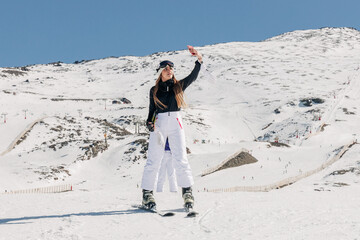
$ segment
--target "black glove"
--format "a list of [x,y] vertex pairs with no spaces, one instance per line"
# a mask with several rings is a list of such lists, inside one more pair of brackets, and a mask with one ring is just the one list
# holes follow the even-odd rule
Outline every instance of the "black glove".
[[154,131],[154,124],[151,122],[147,122],[147,124],[146,124],[149,131],[152,132]]

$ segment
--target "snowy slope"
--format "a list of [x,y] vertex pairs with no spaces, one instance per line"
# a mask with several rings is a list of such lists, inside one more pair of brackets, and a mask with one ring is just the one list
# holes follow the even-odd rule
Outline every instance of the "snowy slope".
[[[134,122],[147,118],[148,93],[155,80],[155,68],[159,61],[169,59],[175,63],[175,74],[178,79],[185,77],[193,68],[195,60],[186,50],[154,54],[142,57],[114,57],[71,64],[59,63],[27,66],[22,68],[0,68],[0,192],[28,189],[72,183],[73,191],[59,194],[0,194],[0,239],[167,239],[217,239],[225,237],[232,239],[356,239],[360,234],[360,216],[355,212],[359,207],[360,148],[357,143],[360,132],[359,117],[360,77],[359,73],[360,31],[348,28],[326,28],[291,32],[256,43],[235,42],[199,47],[207,68],[186,92],[188,107],[183,112],[189,157],[195,179],[194,185],[196,206],[201,215],[194,219],[185,219],[180,195],[167,192],[155,195],[159,208],[176,211],[176,216],[166,219],[134,209],[130,206],[141,201],[140,181],[146,156],[148,134],[144,126],[140,125],[140,134],[136,134]],[[242,148],[259,160],[255,163],[224,170],[202,177],[203,173],[208,171]],[[279,186],[286,179],[296,179],[293,185],[266,192],[248,192],[269,185]],[[275,140],[289,146],[276,148]],[[122,104],[113,104],[114,99]]]

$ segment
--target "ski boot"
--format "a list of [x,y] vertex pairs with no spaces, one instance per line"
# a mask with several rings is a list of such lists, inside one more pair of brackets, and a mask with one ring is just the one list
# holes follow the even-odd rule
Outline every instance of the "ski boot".
[[155,211],[156,207],[155,198],[154,199],[153,191],[151,191],[143,189],[143,196],[142,205],[148,209],[154,209]]
[[184,201],[184,207],[186,211],[191,211],[193,208],[194,202],[194,198],[192,194],[192,188],[190,187],[186,188],[182,188],[182,194]]

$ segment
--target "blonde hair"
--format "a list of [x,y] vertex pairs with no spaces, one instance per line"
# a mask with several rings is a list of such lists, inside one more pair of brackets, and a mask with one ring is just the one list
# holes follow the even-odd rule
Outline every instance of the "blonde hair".
[[[175,98],[177,103],[177,108],[186,107],[186,102],[185,104],[184,96],[183,92],[182,87],[179,81],[173,76],[174,83],[173,90],[175,94]],[[161,73],[160,75],[156,81],[155,86],[153,93],[153,95],[154,101],[156,106],[162,109],[167,108],[167,106],[158,99],[156,95],[159,89],[159,84],[161,80]]]

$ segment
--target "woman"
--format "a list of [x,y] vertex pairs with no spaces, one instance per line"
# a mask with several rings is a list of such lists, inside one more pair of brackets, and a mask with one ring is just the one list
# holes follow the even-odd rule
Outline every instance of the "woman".
[[[173,157],[174,165],[176,172],[176,177],[179,187],[181,187],[184,201],[184,205],[187,209],[192,208],[194,201],[191,188],[194,183],[190,166],[187,157],[185,139],[185,135],[179,109],[185,105],[183,94],[185,90],[197,77],[201,67],[202,61],[202,57],[193,47],[188,46],[190,53],[198,58],[192,71],[189,76],[179,81],[175,78],[173,69],[175,65],[170,61],[162,61],[157,70],[159,76],[156,81],[155,86],[150,89],[150,97],[149,112],[147,120],[147,126],[150,131],[150,135],[147,159],[142,178],[143,199],[142,204],[148,208],[154,208],[156,205],[153,193],[158,176],[160,166],[164,153],[164,141],[159,141],[159,139],[168,139]],[[152,118],[156,114],[155,124],[153,123]]]

